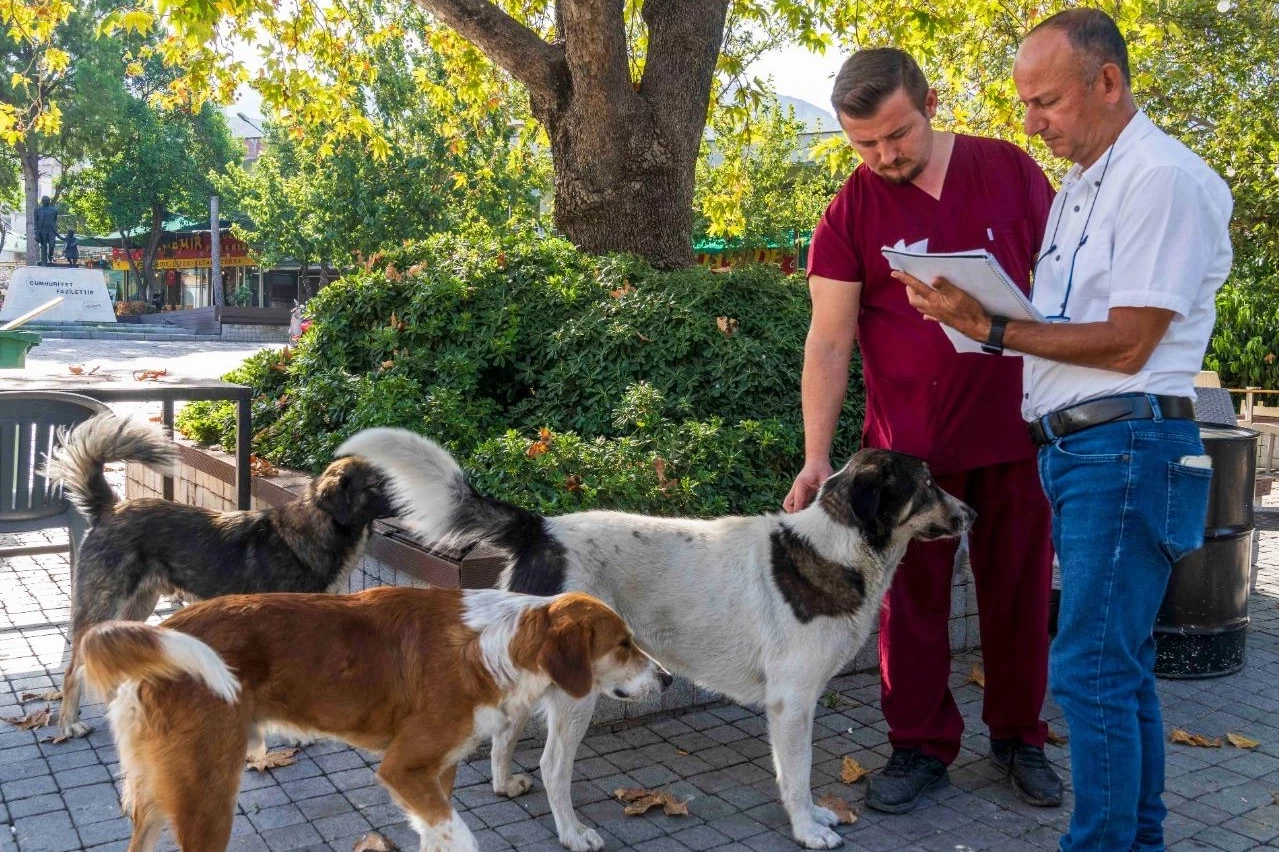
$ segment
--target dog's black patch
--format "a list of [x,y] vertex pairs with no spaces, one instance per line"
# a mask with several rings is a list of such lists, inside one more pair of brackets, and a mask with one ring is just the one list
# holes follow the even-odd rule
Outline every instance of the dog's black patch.
[[508,589],[515,592],[543,596],[559,594],[565,589],[566,551],[562,543],[551,535],[545,518],[515,505],[480,494],[466,483],[467,495],[458,501],[453,523],[454,528],[477,534],[485,540],[511,554],[513,559]]
[[853,614],[862,607],[865,597],[865,580],[860,570],[853,566],[840,565],[820,555],[807,540],[783,526],[771,534],[771,563],[774,582],[799,622],[806,623],[819,616],[841,616]]

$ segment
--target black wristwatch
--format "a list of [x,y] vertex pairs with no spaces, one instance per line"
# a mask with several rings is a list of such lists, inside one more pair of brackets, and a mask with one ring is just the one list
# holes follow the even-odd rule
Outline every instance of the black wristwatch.
[[1008,318],[1003,316],[992,316],[988,339],[981,344],[982,351],[990,354],[999,355],[1004,352],[1003,340]]

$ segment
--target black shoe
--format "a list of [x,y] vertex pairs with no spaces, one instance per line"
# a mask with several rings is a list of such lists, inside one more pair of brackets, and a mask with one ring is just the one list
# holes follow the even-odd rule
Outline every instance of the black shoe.
[[1042,748],[1036,747],[1017,740],[1000,740],[992,739],[990,757],[995,766],[1007,773],[1017,797],[1034,806],[1049,807],[1062,805],[1063,783],[1048,761]]
[[871,777],[865,803],[871,808],[882,812],[898,814],[913,810],[923,792],[948,784],[947,767],[940,759],[921,753],[917,748],[895,750],[884,769]]

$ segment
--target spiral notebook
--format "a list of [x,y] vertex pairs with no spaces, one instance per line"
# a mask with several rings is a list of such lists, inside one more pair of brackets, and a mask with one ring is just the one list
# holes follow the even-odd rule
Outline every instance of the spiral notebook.
[[[996,258],[986,250],[943,253],[918,252],[900,247],[895,248],[884,246],[881,251],[893,269],[904,271],[929,284],[937,277],[943,277],[977,299],[989,314],[1006,316],[1011,319],[1038,322],[1044,322],[1045,318],[1013,282]],[[981,352],[981,344],[943,324],[942,328],[958,352]],[[1007,349],[1005,354],[1016,354]]]

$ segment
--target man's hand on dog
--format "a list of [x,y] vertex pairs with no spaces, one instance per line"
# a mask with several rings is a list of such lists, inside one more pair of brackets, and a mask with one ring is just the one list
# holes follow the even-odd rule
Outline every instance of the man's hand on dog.
[[788,514],[800,511],[808,506],[817,494],[823,482],[833,474],[834,471],[829,459],[812,462],[807,462],[795,480],[783,503],[783,508]]

